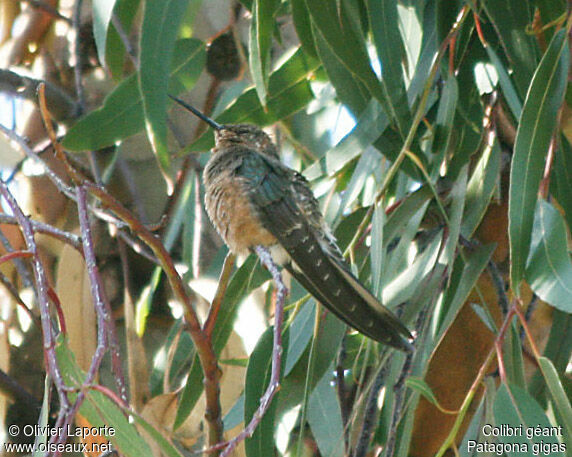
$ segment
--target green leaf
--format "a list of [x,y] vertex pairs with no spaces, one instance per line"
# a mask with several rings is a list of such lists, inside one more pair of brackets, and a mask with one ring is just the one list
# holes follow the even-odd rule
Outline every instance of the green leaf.
[[[311,16],[316,44],[320,36],[329,49],[336,57],[345,70],[351,73],[366,87],[368,92],[380,102],[391,120],[395,120],[396,116],[379,80],[372,69],[368,53],[365,45],[366,41],[361,32],[354,24],[348,11],[352,6],[343,1],[338,5],[333,1],[319,2],[306,0],[306,4]],[[327,66],[325,62],[326,70],[335,68],[331,65]],[[353,114],[360,115],[360,109]],[[370,98],[365,94],[366,100]]]
[[314,300],[308,300],[304,305],[294,320],[289,330],[289,345],[286,357],[284,375],[287,376],[306,350],[312,337],[315,319],[316,303]]
[[[215,352],[218,356],[224,347],[233,329],[234,322],[239,305],[248,294],[269,279],[269,274],[257,264],[256,256],[250,256],[233,275],[228,285],[213,332],[213,344]],[[193,409],[203,390],[203,373],[197,356],[195,356],[183,391],[177,412],[174,425],[175,430],[182,425]]]
[[[40,409],[37,425],[40,427],[49,427],[51,387],[51,376],[46,375],[44,382],[44,391],[41,410]],[[48,438],[48,433],[38,433],[34,440],[34,451],[31,457],[43,457],[46,452],[41,452],[41,448],[47,444]]]
[[[90,390],[86,390],[85,399],[80,408],[79,413],[94,427],[107,427],[115,433],[106,435],[120,453],[128,457],[140,457],[144,455],[151,455],[151,450],[146,442],[139,434],[132,423],[130,423],[121,408],[116,405],[113,401],[101,392]],[[65,384],[77,388],[81,388],[86,376],[77,364],[74,356],[67,344],[65,338],[59,338],[56,347],[56,354]],[[72,400],[76,397],[74,393]]]
[[[123,41],[121,40],[120,36],[112,22],[109,28],[108,27],[105,56],[105,62],[115,80],[119,80],[123,76],[125,67],[125,56],[126,52]],[[120,24],[125,32],[129,33],[134,20],[138,12],[141,0],[117,0],[114,11]]]
[[116,0],[93,0],[92,4],[93,24],[93,32],[98,54],[99,61],[103,63],[106,58],[105,54],[106,50],[106,43],[108,30]]
[[463,304],[466,300],[481,274],[486,267],[495,249],[496,245],[492,244],[477,247],[474,252],[467,256],[466,263],[462,261],[463,270],[457,286],[454,288],[450,287],[447,291],[443,307],[444,316],[438,327],[437,338],[439,338],[451,324]]
[[[383,292],[383,302],[388,308],[392,309],[401,303],[406,302],[413,296],[419,283],[430,273],[437,259],[441,239],[437,238],[432,240],[423,253],[418,256],[414,262],[384,287]],[[385,268],[391,270],[391,268],[387,267]]]
[[332,227],[336,227],[344,214],[355,202],[363,190],[367,180],[374,172],[380,168],[381,164],[381,155],[375,148],[366,148],[360,157],[353,173],[350,181],[344,191],[342,199],[335,217],[331,224]]
[[385,222],[385,211],[381,204],[375,208],[372,220],[371,237],[371,246],[370,255],[371,261],[373,293],[376,297],[380,297],[383,286],[382,280],[383,278],[383,266],[385,254],[385,247],[383,244],[383,229]]
[[450,194],[452,201],[448,216],[448,227],[449,233],[446,242],[439,260],[443,265],[451,265],[455,257],[457,251],[458,243],[461,227],[462,218],[465,205],[465,201],[467,188],[467,180],[468,168],[466,165],[459,174],[451,190]]
[[340,57],[330,45],[317,27],[313,26],[312,30],[315,37],[315,44],[318,55],[328,76],[328,79],[335,89],[338,100],[348,108],[351,113],[355,116],[361,115],[367,104],[369,99],[369,93],[367,88],[359,78],[356,78],[354,73],[344,65]]
[[313,180],[325,175],[331,176],[340,170],[356,157],[379,137],[388,126],[388,120],[381,106],[377,101],[372,99],[357,121],[355,126],[350,133],[343,138],[335,147],[331,149],[320,159],[315,163],[304,170],[304,174],[308,180]]
[[333,366],[322,378],[318,383],[312,392],[309,399],[307,411],[307,417],[312,433],[316,440],[321,456],[326,457],[344,457],[344,427],[342,421],[340,406],[332,382]]
[[[249,89],[239,96],[220,116],[216,117],[216,121],[223,124],[233,124],[247,122],[261,126],[265,126],[291,115],[308,104],[314,97],[308,81],[319,66],[319,61],[307,56],[300,47],[296,52],[269,76],[267,103],[266,110],[260,103],[255,88]],[[209,130],[196,141],[183,150],[182,154],[200,151],[206,151],[214,145],[213,137]]]
[[487,146],[475,167],[467,186],[467,191],[465,207],[465,213],[463,217],[461,228],[461,234],[468,239],[472,236],[482,219],[494,194],[501,164],[501,150],[497,139],[495,138],[493,146]]
[[179,451],[162,433],[158,431],[150,424],[146,421],[139,415],[134,415],[133,418],[135,423],[137,423],[153,440],[157,444],[161,450],[163,455],[167,457],[184,457]]
[[[536,401],[525,391],[515,386],[503,384],[497,392],[494,404],[494,418],[497,426],[504,425],[521,432],[513,435],[506,433],[500,433],[499,440],[503,443],[515,448],[506,452],[509,457],[531,457],[539,455],[539,451],[543,446],[555,446],[558,450],[559,442],[555,436],[534,436],[534,429],[550,431],[552,427],[545,414]],[[564,453],[552,449],[549,455],[557,457],[564,457]]]
[[568,438],[572,438],[572,408],[569,397],[564,390],[559,376],[552,362],[547,357],[540,357],[538,360],[541,371],[553,399],[553,403],[563,419],[563,424],[567,432]]
[[509,232],[511,267],[511,285],[515,293],[519,293],[521,280],[522,280],[529,251],[538,187],[542,176],[544,160],[556,125],[557,112],[563,100],[567,79],[569,63],[568,41],[565,30],[560,30],[554,37],[535,73],[527,95],[517,131],[514,152],[511,165],[509,197]]
[[402,64],[405,58],[405,51],[400,31],[397,4],[394,0],[367,0],[367,7],[369,18],[369,22],[377,52],[381,62],[382,83],[392,108],[396,114],[398,123],[402,132],[406,132],[410,121],[410,115],[405,86]]
[[560,143],[561,146],[555,151],[554,164],[552,170],[553,179],[551,183],[551,190],[554,196],[563,209],[564,214],[568,227],[572,227],[572,147],[566,138],[562,135]]
[[267,89],[270,61],[270,53],[272,41],[272,36],[275,24],[274,16],[277,8],[281,2],[274,0],[255,0],[252,11],[252,19],[250,29],[250,43],[249,47],[250,51],[249,58],[251,72],[258,96],[262,105],[266,106]]
[[[270,327],[263,333],[250,357],[246,373],[245,390],[244,423],[249,424],[260,404],[260,400],[266,390],[271,378],[271,364],[273,349],[273,327]],[[274,447],[274,422],[280,390],[276,395],[251,438],[245,439],[245,450],[249,457],[266,457]],[[283,348],[286,349],[288,345],[287,331],[283,338]],[[282,377],[286,353],[283,352],[281,375]]]
[[168,86],[170,77],[169,70],[171,66],[174,47],[180,25],[188,4],[188,0],[166,0],[164,1],[149,1],[145,2],[144,14],[140,41],[139,86],[142,98],[145,118],[145,125],[148,137],[160,165],[164,173],[170,174],[170,158],[167,143],[167,132],[166,115]]
[[456,108],[459,96],[459,91],[457,81],[453,75],[449,75],[444,85],[438,107],[434,135],[431,147],[431,151],[435,156],[433,160],[434,165],[431,174],[432,179],[437,179],[442,163],[449,148]]
[[[63,146],[71,151],[95,150],[110,146],[124,139],[141,131],[145,125],[141,94],[140,94],[136,75],[131,75],[120,83],[105,99],[102,107],[89,113],[77,122],[67,133],[63,141]],[[188,90],[194,85],[204,67],[205,57],[204,45],[197,39],[183,39],[176,43],[175,52],[171,68],[170,82],[173,86],[173,93],[181,92],[181,86]]]
[[526,274],[527,281],[534,292],[543,300],[564,312],[572,313],[572,264],[566,247],[567,243],[566,227],[561,215],[551,204],[543,200],[539,200],[535,214],[530,256],[527,263]]
[[494,26],[503,48],[512,66],[514,81],[522,97],[526,92],[537,63],[538,50],[534,36],[527,33],[527,27],[532,23],[531,8],[527,8],[521,0],[484,0],[483,5]]
[[306,4],[306,0],[291,0],[292,12],[292,16],[297,35],[304,50],[307,54],[317,59],[317,52],[314,44],[310,16]]
[[505,65],[491,47],[488,44],[485,48],[491,62],[495,68],[499,77],[499,81],[503,94],[512,113],[516,119],[520,118],[522,111],[522,105],[520,97],[519,97],[510,77],[508,73]]
[[425,185],[400,201],[398,206],[388,215],[386,224],[384,228],[384,245],[386,245],[395,238],[401,235],[402,231],[407,225],[410,220],[430,199],[433,195],[429,186]]
[[442,412],[448,414],[454,413],[446,409],[441,406],[432,390],[425,380],[419,377],[409,376],[405,381],[405,386],[421,394],[424,398]]
[[[346,332],[347,326],[333,314],[328,312],[324,312],[322,307],[318,315],[320,319],[317,335],[313,333],[313,369],[309,373],[310,359],[310,347],[305,351],[303,357],[301,357],[282,382],[282,387],[281,408],[285,411],[301,403],[305,397],[306,393],[312,392],[317,383],[329,369],[333,361],[337,356],[339,348]],[[305,391],[307,386],[308,392]]]

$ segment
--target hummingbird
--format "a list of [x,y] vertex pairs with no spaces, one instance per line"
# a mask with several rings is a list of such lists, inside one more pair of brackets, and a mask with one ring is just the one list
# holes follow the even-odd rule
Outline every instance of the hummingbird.
[[255,251],[257,247],[265,247],[269,252],[273,263],[284,268],[316,299],[343,321],[363,334],[377,341],[405,351],[412,351],[412,336],[406,326],[368,290],[352,272],[323,217],[319,205],[305,177],[281,162],[278,148],[261,128],[248,124],[226,125],[220,124],[185,102],[170,96],[175,101],[214,129],[215,146],[203,172],[205,191],[205,207],[211,221],[231,251],[236,254],[248,254]]

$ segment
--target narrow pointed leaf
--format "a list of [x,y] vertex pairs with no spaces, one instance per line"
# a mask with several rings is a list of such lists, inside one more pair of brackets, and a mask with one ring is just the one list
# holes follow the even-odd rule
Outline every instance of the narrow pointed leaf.
[[140,54],[139,83],[143,104],[147,134],[157,158],[163,170],[168,173],[170,166],[170,161],[167,143],[167,132],[166,115],[169,75],[175,42],[181,21],[188,5],[188,0],[168,0],[164,1],[146,1],[140,43]]
[[[142,99],[139,89],[136,75],[132,75],[120,83],[105,99],[102,107],[87,114],[69,129],[63,141],[63,145],[66,149],[74,151],[95,150],[114,145],[115,143],[141,131],[145,125]],[[205,62],[205,50],[202,42],[195,39],[184,39],[177,42],[172,66],[170,72],[170,82],[174,94],[186,89],[190,89],[199,77]]]
[[556,124],[557,112],[562,102],[567,81],[569,62],[568,41],[565,31],[561,30],[554,37],[535,73],[528,92],[517,132],[510,176],[509,205],[509,230],[511,265],[511,288],[518,293],[520,283],[523,277],[529,251],[538,187],[542,176],[544,161]]
[[108,30],[116,0],[95,0],[92,2],[93,24],[93,32],[99,58],[100,62],[105,62],[106,44]]
[[393,0],[368,0],[367,7],[373,38],[381,63],[382,83],[395,112],[400,129],[405,132],[409,122],[410,115],[405,86],[402,64],[405,58],[405,51],[399,27],[399,21],[397,3]]
[[344,429],[340,407],[335,390],[331,382],[333,367],[320,380],[311,394],[309,399],[307,413],[308,420],[312,433],[316,440],[320,453],[324,457],[344,457]]
[[275,22],[274,15],[280,2],[275,0],[255,0],[253,5],[252,18],[250,29],[250,50],[249,59],[251,72],[258,96],[262,105],[266,105],[267,90],[270,62],[270,53],[272,41],[272,36]]
[[572,437],[572,408],[570,398],[565,391],[560,378],[552,362],[547,357],[540,357],[538,360],[541,371],[549,390],[556,408],[559,412],[569,439]]
[[[247,369],[245,384],[244,424],[248,424],[259,407],[261,397],[265,392],[270,381],[271,373],[271,364],[273,349],[273,328],[271,327],[264,332],[250,357]],[[251,438],[245,440],[245,449],[248,457],[266,457],[274,447],[274,423],[279,393],[277,393]],[[288,341],[287,332],[283,339],[283,348],[287,349]],[[283,352],[282,365],[283,369],[286,354]],[[281,369],[281,376],[284,371]]]

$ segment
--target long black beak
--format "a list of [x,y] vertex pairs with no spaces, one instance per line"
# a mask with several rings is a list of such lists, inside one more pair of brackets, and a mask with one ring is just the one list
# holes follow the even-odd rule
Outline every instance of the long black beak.
[[215,130],[219,130],[223,129],[223,126],[204,114],[200,111],[192,106],[181,100],[169,94],[169,97],[183,107],[205,122]]

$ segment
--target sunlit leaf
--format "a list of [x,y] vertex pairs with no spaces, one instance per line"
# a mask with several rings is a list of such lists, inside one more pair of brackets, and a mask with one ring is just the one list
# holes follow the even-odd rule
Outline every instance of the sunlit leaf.
[[[143,130],[145,125],[142,101],[136,75],[131,75],[120,83],[105,99],[102,107],[88,114],[77,122],[67,133],[63,142],[64,147],[72,151],[95,150],[114,145],[117,142],[122,140]],[[181,88],[190,89],[194,84],[201,72],[205,61],[205,50],[201,41],[194,39],[185,39],[177,42],[171,70],[171,82],[175,93],[181,92]]]
[[276,0],[265,1],[259,0],[255,0],[253,5],[252,14],[252,20],[250,28],[250,53],[249,55],[250,67],[257,93],[262,105],[266,105],[267,89],[270,59],[270,52],[275,21],[274,20],[274,15],[280,2]]
[[168,85],[170,76],[169,71],[171,64],[175,42],[180,24],[188,4],[188,0],[170,0],[166,1],[151,1],[145,2],[144,15],[140,43],[140,67],[138,73],[139,84],[143,105],[147,134],[156,156],[164,172],[170,174],[170,159],[167,144],[167,131],[166,116]]
[[106,44],[108,29],[110,24],[113,10],[115,6],[116,0],[95,0],[92,2],[93,22],[93,33],[100,62],[105,62]]

